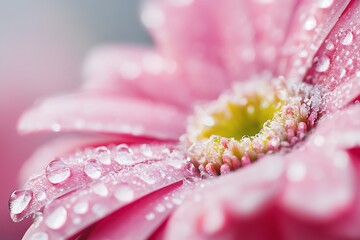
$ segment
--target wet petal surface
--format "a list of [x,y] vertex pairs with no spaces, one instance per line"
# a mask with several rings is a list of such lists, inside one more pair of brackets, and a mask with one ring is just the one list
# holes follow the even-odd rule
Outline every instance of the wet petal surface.
[[18,128],[21,132],[26,133],[41,131],[66,132],[90,132],[142,136],[151,136],[156,138],[169,139],[176,139],[185,130],[186,114],[174,106],[146,101],[144,100],[126,99],[116,96],[84,93],[70,95],[53,98],[46,100],[36,107],[24,114],[20,120]]

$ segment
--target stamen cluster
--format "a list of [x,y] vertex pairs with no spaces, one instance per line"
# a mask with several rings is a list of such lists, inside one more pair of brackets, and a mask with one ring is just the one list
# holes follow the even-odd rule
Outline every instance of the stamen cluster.
[[[302,84],[287,85],[283,79],[274,80],[275,84],[265,83],[255,84],[256,89],[243,88],[237,87],[234,92],[225,94],[216,101],[211,103],[207,106],[198,108],[189,125],[187,133],[181,139],[188,145],[190,159],[203,174],[216,175],[224,174],[236,169],[246,166],[257,160],[266,154],[270,154],[292,146],[304,138],[309,130],[313,127],[318,116],[318,105],[320,94],[316,94],[308,85]],[[256,134],[248,136],[247,132]]]

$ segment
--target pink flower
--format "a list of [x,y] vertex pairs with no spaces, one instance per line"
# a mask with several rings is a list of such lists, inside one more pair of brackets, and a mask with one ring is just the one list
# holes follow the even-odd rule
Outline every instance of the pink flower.
[[[157,45],[156,50],[139,47],[107,47],[93,53],[87,63],[84,87],[76,93],[47,100],[25,114],[19,124],[20,131],[28,133],[43,131],[83,133],[65,137],[40,149],[26,164],[22,173],[23,178],[35,173],[21,190],[15,191],[10,198],[10,209],[13,220],[17,221],[34,214],[34,222],[26,234],[25,239],[69,238],[79,236],[92,239],[142,239],[146,238],[183,239],[219,238],[224,239],[360,239],[359,145],[360,107],[356,102],[360,92],[358,61],[360,1],[304,0],[208,1],[196,0],[149,1],[141,17],[152,32]],[[220,99],[193,110],[194,104],[208,102],[222,93]],[[93,137],[83,134],[88,132],[100,134]],[[226,92],[236,82],[232,92]],[[190,121],[186,126],[186,119],[190,114]]]

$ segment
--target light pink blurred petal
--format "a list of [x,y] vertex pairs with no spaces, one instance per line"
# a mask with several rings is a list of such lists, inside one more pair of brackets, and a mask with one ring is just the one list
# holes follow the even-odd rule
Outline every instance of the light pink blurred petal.
[[[347,82],[354,78],[358,78],[360,74],[359,70],[359,51],[360,41],[358,35],[360,32],[360,28],[357,23],[360,17],[360,1],[352,1],[327,37],[325,42],[323,43],[314,57],[312,66],[308,71],[304,81],[314,84],[320,85],[331,91],[335,89],[339,84]],[[345,92],[337,94],[349,94]]]
[[165,239],[233,239],[245,237],[247,239],[264,239],[265,234],[270,235],[277,231],[276,228],[271,229],[272,224],[259,224],[264,220],[270,219],[268,213],[269,208],[275,204],[277,195],[281,189],[284,166],[284,162],[276,156],[265,158],[251,166],[221,177],[208,180],[199,183],[198,187],[191,196],[172,216],[169,222],[166,234]]
[[127,46],[105,46],[92,51],[85,64],[84,75],[85,82],[83,86],[85,90],[115,93],[123,96],[140,97],[161,102],[165,102],[177,105],[187,109],[191,109],[193,101],[198,97],[192,93],[179,73],[176,63],[170,59],[167,59],[154,50],[145,47]]
[[289,79],[301,80],[312,63],[313,58],[319,48],[329,33],[337,22],[339,18],[351,0],[334,1],[308,0],[303,1],[299,1],[297,8],[292,18],[292,22],[289,28],[288,38],[287,39],[282,50],[283,59],[279,65],[279,73],[284,75]]
[[284,209],[293,215],[307,222],[314,223],[331,221],[339,217],[343,213],[351,207],[356,195],[356,187],[354,166],[346,152],[330,148],[318,148],[311,146],[304,146],[284,157],[287,161],[287,170],[286,174],[287,180],[286,186],[281,198],[281,203]]
[[186,114],[176,107],[168,105],[144,100],[124,98],[120,96],[107,95],[91,93],[80,93],[76,94],[56,97],[44,101],[31,110],[25,113],[20,120],[18,128],[22,133],[28,133],[40,131],[67,132],[91,132],[128,135],[151,137],[163,139],[176,139],[184,132],[186,121]]
[[[271,2],[263,1],[237,1],[233,0],[223,1],[219,5],[217,0],[205,1],[181,1],[177,0],[167,1],[148,1],[142,15],[142,19],[146,26],[151,30],[160,52],[176,61],[183,73],[184,79],[189,88],[194,90],[199,97],[208,96],[215,96],[228,87],[233,80],[244,80],[253,74],[263,71],[272,71],[275,67],[274,61],[277,57],[277,50],[284,40],[290,18],[296,2],[292,0],[284,0]],[[212,87],[217,85],[217,89]]]

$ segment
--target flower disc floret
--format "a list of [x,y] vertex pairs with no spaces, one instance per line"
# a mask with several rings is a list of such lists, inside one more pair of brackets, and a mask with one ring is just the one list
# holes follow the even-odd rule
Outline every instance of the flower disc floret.
[[233,92],[222,95],[218,100],[211,103],[206,106],[198,107],[195,114],[190,120],[187,132],[181,139],[188,145],[191,160],[203,174],[220,175],[250,164],[266,154],[270,154],[291,147],[304,138],[309,130],[313,127],[317,118],[320,100],[320,95],[318,91],[305,84],[292,84],[286,85],[284,79],[279,78],[272,82],[261,82],[253,85],[257,88],[250,87],[236,86]]

